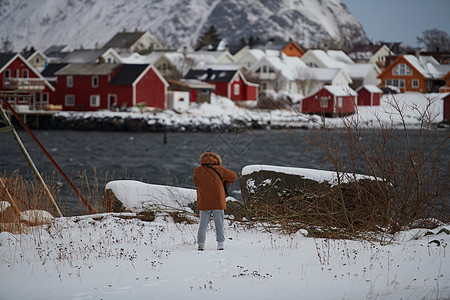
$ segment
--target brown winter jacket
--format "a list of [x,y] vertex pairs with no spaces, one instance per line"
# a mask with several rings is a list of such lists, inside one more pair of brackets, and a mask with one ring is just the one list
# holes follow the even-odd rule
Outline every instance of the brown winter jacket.
[[[223,183],[227,186],[236,180],[237,176],[236,173],[221,166],[222,162],[220,156],[212,152],[205,152],[200,158],[200,162],[202,166],[195,168],[193,175],[194,184],[197,188],[197,210],[222,210],[226,209],[226,198]],[[214,170],[213,170],[204,165],[209,165],[217,171],[222,176],[223,184],[218,175]]]

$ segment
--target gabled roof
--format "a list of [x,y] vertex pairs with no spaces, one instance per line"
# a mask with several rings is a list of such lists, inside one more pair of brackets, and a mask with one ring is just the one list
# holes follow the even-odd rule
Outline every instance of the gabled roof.
[[331,93],[336,96],[342,96],[340,97],[347,96],[356,96],[358,95],[353,89],[348,86],[338,85],[326,85],[322,87],[327,90]]
[[129,85],[133,84],[136,80],[150,65],[148,64],[125,64],[120,67],[120,69],[116,75],[111,80],[109,83],[111,85]]
[[350,57],[347,56],[343,51],[339,50],[329,50],[326,52],[320,49],[310,50],[305,53],[302,59],[306,59],[310,56],[314,57],[317,60],[325,67],[330,68],[341,68],[348,64],[354,64]]
[[371,93],[382,93],[382,90],[377,87],[378,86],[372,85],[362,85],[364,86],[360,86],[357,90],[356,88],[356,92],[358,92],[363,89],[364,89],[370,92]]
[[113,48],[128,49],[140,39],[145,33],[146,32],[142,32],[137,31],[133,32],[119,32],[102,47],[104,48]]
[[68,63],[51,63],[47,65],[47,66],[41,73],[41,75],[48,78],[49,77],[53,77],[57,76],[54,74],[61,69],[68,65]]
[[236,70],[216,70],[209,69],[205,70],[191,70],[186,74],[185,79],[194,79],[203,81],[220,82],[230,82],[234,77],[238,71]]
[[352,78],[360,79],[365,78],[370,71],[374,69],[376,70],[377,75],[381,73],[381,70],[375,64],[369,63],[360,63],[356,64],[348,64],[344,66],[343,65],[343,70]]
[[18,53],[0,53],[0,72],[3,71],[4,66],[8,64],[17,54]]
[[85,64],[73,63],[75,64],[70,64],[56,72],[55,71],[55,75],[88,75],[86,76],[93,75],[107,75],[111,74],[113,70],[119,66],[118,64],[95,64],[91,63]]
[[255,72],[258,68],[267,63],[274,69],[282,74],[286,79],[291,80],[296,79],[297,74],[300,69],[308,67],[301,59],[297,57],[290,57],[283,54],[281,58],[278,56],[274,56],[266,55],[255,64],[250,70]]
[[77,49],[73,51],[64,56],[60,61],[60,62],[69,63],[95,63],[102,54],[105,53],[105,49]]
[[63,57],[73,50],[70,46],[66,45],[52,45],[44,51],[44,55],[48,56],[46,57],[57,58],[61,58]]

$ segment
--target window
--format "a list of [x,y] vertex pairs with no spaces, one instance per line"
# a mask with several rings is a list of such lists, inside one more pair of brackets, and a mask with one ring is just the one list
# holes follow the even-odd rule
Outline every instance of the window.
[[100,105],[100,96],[98,95],[91,95],[90,98],[90,106],[93,107],[99,107]]
[[386,81],[386,85],[387,85],[403,88],[405,87],[405,80],[403,79],[387,79]]
[[338,97],[337,101],[338,99],[337,106],[341,108],[343,107],[343,98],[342,97]]
[[67,76],[66,81],[67,87],[73,87],[73,76]]
[[323,108],[328,107],[328,98],[326,97],[321,97],[321,101],[320,106]]
[[240,92],[240,88],[239,84],[235,84],[234,87],[234,95],[239,95]]
[[17,68],[15,71],[15,78],[19,78],[20,76],[19,77],[20,73],[20,72]]
[[99,82],[98,81],[98,76],[93,76],[92,79],[92,87],[98,87]]
[[419,88],[419,80],[415,79],[413,79],[412,82],[412,88]]
[[40,63],[40,59],[41,58],[37,57],[35,59],[35,64],[39,64]]
[[5,76],[5,78],[10,78],[11,76],[11,71],[9,70],[5,70],[5,74],[4,72]]
[[24,69],[22,72],[22,73],[23,78],[28,78],[29,77],[29,73],[27,69]]
[[412,75],[412,70],[405,64],[400,64],[396,66],[395,66],[393,70],[393,75]]
[[73,95],[65,95],[65,106],[71,107],[75,106],[75,96]]
[[42,102],[46,104],[48,104],[49,100],[49,94],[47,93],[43,93],[42,96]]
[[18,100],[18,104],[27,104],[28,102],[27,98],[23,97],[19,97]]

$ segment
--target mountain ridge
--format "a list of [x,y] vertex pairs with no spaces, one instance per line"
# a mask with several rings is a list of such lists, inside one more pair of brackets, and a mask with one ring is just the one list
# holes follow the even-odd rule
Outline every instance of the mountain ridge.
[[194,46],[198,38],[209,26],[214,25],[221,36],[231,44],[237,44],[242,38],[259,37],[262,41],[273,38],[286,40],[291,39],[307,48],[332,39],[352,44],[369,42],[368,38],[361,25],[351,14],[341,0],[280,0],[276,2],[269,0],[136,0],[125,3],[121,0],[65,0],[0,0],[0,26],[3,30],[2,41],[9,40],[14,50],[19,52],[22,48],[33,46],[42,51],[52,45],[66,44],[76,48],[92,48],[105,43],[117,33],[124,30],[131,31],[138,30],[151,32],[168,47]]

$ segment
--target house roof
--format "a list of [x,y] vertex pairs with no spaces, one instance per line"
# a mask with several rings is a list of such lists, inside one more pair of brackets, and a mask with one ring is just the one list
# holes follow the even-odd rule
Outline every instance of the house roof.
[[60,62],[69,63],[95,63],[101,55],[105,53],[105,49],[77,49],[73,51],[64,56],[60,61]]
[[149,67],[149,64],[123,64],[125,65],[121,65],[120,69],[116,75],[111,80],[109,83],[111,85],[129,85],[133,84],[138,77]]
[[266,62],[271,65],[274,69],[281,73],[285,78],[289,80],[293,80],[297,78],[299,71],[301,74],[302,69],[307,67],[306,65],[300,58],[287,56],[283,54],[281,58],[278,56],[272,56],[268,55],[264,56],[261,60],[252,67],[251,70],[255,70],[260,67]]
[[104,48],[113,48],[128,49],[140,39],[145,33],[146,32],[142,32],[137,31],[133,32],[119,32],[102,47]]
[[358,95],[353,89],[348,86],[344,85],[326,85],[322,87],[327,90],[331,93],[336,96],[342,96],[340,97],[347,96],[356,96]]
[[215,89],[215,85],[209,84],[205,82],[199,80],[193,79],[182,79],[177,81],[175,80],[169,80],[169,83],[172,84],[186,87],[190,88],[199,89],[208,89],[212,90]]
[[403,55],[404,59],[408,61],[414,68],[427,78],[434,79],[441,79],[450,69],[450,65],[442,65],[437,62],[432,56],[420,56],[418,57],[414,55]]
[[68,65],[68,63],[51,63],[47,65],[47,66],[41,73],[42,76],[47,77],[53,77],[57,76],[54,74],[61,69]]
[[309,50],[301,59],[305,59],[309,56],[314,56],[324,67],[331,68],[341,68],[349,64],[354,64],[350,57],[347,56],[344,51],[338,50],[328,50],[326,53],[324,50],[317,49],[313,50]]
[[375,68],[377,72],[377,76],[381,72],[378,67],[374,64],[368,63],[359,63],[357,64],[347,64],[343,66],[343,70],[352,78],[357,78],[355,79],[361,78],[365,78],[370,71]]
[[220,82],[230,82],[234,77],[238,71],[236,70],[216,70],[209,69],[205,70],[191,70],[186,74],[185,79],[194,79],[203,81]]
[[118,64],[101,64],[85,63],[87,64],[73,63],[75,64],[70,64],[56,72],[55,71],[55,75],[88,75],[86,76],[93,75],[110,75],[113,70],[119,66]]
[[382,90],[377,87],[378,86],[372,85],[365,85],[361,86],[355,91],[358,92],[363,89],[365,89],[371,93],[382,93]]
[[0,70],[14,58],[17,54],[18,53],[0,53]]
[[[339,73],[341,69],[335,68],[312,68],[306,67],[305,72],[305,78],[297,78],[300,79],[313,79],[319,81],[327,82],[328,81],[332,81]],[[308,73],[310,74],[311,78],[306,77],[309,76]]]
[[70,46],[64,45],[52,45],[44,51],[44,55],[48,56],[46,57],[57,58],[61,58],[65,56],[70,52],[73,50]]

